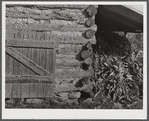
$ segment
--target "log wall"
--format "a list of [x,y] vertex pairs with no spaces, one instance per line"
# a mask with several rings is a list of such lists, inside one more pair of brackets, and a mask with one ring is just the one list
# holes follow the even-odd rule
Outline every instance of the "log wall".
[[[96,44],[95,31],[96,33],[97,27],[94,22],[95,18],[95,15],[97,12],[96,8],[99,6],[85,5],[7,5],[6,8],[6,28],[8,32],[10,28],[22,32],[27,35],[23,35],[25,39],[28,35],[29,34],[25,33],[25,30],[29,30],[26,32],[31,32],[36,34],[39,35],[39,39],[37,36],[36,38],[42,41],[43,40],[55,40],[57,41],[56,54],[55,77],[56,87],[60,86],[64,86],[75,85],[76,82],[83,77],[90,76],[93,74],[92,67],[91,67],[87,70],[83,70],[81,67],[82,61],[81,61],[77,59],[77,55],[82,51],[82,48],[88,41],[92,43],[92,44]],[[49,56],[47,51],[45,57],[44,55],[44,60],[40,59],[33,58],[34,62],[39,62],[39,64],[43,67],[47,69],[47,64],[52,62],[47,62],[47,59],[51,56]],[[7,73],[11,73],[11,67],[8,68],[10,69],[6,68]],[[31,56],[32,53],[25,53],[26,56]],[[13,60],[10,57],[9,62],[5,63],[8,63]],[[30,73],[32,76],[32,73],[27,71],[23,71]],[[21,51],[25,52],[27,51],[23,50]],[[22,68],[24,68],[23,65]],[[20,66],[15,66],[18,67]]]

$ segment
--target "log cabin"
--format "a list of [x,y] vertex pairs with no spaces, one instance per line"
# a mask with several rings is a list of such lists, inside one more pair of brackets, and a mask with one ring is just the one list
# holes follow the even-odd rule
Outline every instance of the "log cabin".
[[[143,32],[143,15],[125,6],[116,5],[118,6],[96,5],[34,5],[12,4],[6,4],[6,39],[5,37],[6,44],[6,61],[5,98],[47,98],[52,97],[54,93],[66,91],[72,91],[76,89],[75,85],[78,81],[84,77],[91,77],[94,73],[92,65],[91,67],[92,61],[91,53],[92,49],[92,45],[96,45],[96,38],[99,32],[106,31],[104,32],[113,31],[136,32]],[[85,69],[82,66],[84,63],[89,68]]]

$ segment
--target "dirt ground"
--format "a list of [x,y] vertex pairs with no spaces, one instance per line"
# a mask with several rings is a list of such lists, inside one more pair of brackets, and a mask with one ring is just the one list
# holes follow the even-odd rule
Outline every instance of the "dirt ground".
[[84,101],[76,101],[72,102],[64,101],[58,99],[50,98],[43,99],[39,99],[40,101],[39,103],[39,101],[35,103],[27,103],[26,100],[18,99],[14,99],[10,101],[10,99],[6,101],[5,106],[8,109],[12,109],[10,108],[17,109],[21,108],[28,109],[35,109],[33,108],[40,109],[143,109],[143,100],[140,98],[138,98],[134,99],[133,103],[130,102],[126,100],[122,100],[121,102],[115,102],[110,99],[106,98],[105,99],[98,97],[94,98],[96,99],[92,99],[90,100],[88,99]]

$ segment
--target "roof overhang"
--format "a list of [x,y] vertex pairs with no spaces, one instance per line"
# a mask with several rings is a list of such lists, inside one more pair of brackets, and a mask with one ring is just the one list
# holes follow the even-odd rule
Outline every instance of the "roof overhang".
[[133,32],[143,32],[143,14],[142,14],[134,9],[130,7],[121,5],[99,5],[98,8],[98,13],[96,15],[96,21],[95,19],[97,26],[98,24],[98,31],[116,31]]

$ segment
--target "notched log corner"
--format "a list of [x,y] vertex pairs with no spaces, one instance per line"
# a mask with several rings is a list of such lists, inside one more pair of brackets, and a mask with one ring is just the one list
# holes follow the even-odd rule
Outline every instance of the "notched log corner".
[[85,59],[89,58],[89,51],[87,50],[85,50],[81,52],[81,56],[84,60]]
[[90,29],[88,30],[84,33],[84,35],[86,39],[90,39],[95,35],[95,31],[94,31]]
[[86,9],[85,13],[86,12],[87,17],[91,17],[97,14],[97,9],[92,5],[91,5]]
[[85,25],[88,27],[90,27],[94,25],[95,23],[95,21],[91,18],[89,18],[89,19],[85,21]]

